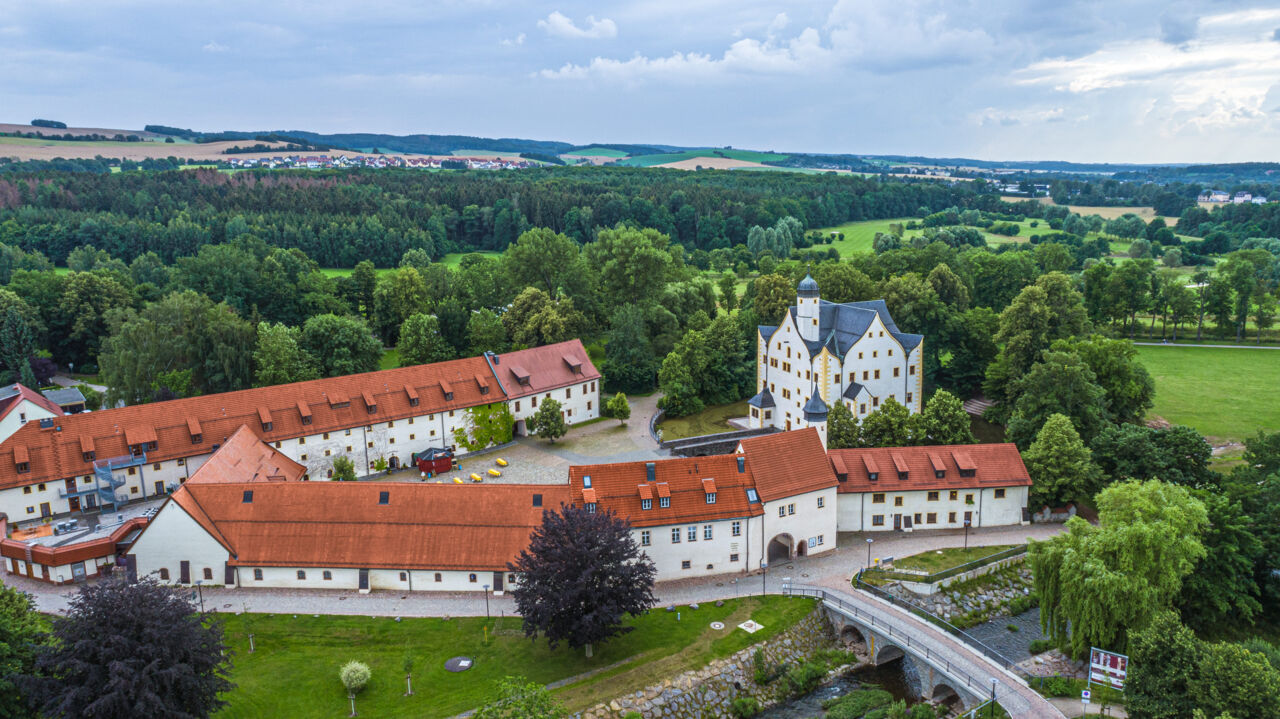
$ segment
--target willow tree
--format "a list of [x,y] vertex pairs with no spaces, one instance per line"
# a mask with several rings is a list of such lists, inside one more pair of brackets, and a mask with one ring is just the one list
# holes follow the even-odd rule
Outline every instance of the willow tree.
[[1113,485],[1097,495],[1099,522],[1097,527],[1076,516],[1067,521],[1067,532],[1046,541],[1030,541],[1029,556],[1040,601],[1042,629],[1079,658],[1092,646],[1123,651],[1128,630],[1142,630],[1158,612],[1169,608],[1179,592],[1183,580],[1206,553],[1199,536],[1208,524],[1206,507],[1185,488],[1155,480],[1143,482],[1130,481]]

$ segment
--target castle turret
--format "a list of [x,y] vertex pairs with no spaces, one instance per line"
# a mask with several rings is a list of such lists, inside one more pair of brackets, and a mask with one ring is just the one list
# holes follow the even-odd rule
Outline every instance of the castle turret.
[[803,414],[805,423],[818,430],[824,449],[827,444],[827,429],[828,407],[821,398],[815,384],[810,397],[803,407]]
[[799,284],[797,290],[796,320],[799,333],[804,340],[810,342],[818,342],[819,334],[819,306],[820,300],[818,283],[807,273],[805,277]]

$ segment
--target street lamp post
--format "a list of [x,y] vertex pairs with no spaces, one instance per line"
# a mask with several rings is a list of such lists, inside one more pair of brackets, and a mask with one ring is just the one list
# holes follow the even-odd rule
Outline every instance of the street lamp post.
[[767,593],[767,572],[768,562],[761,562],[762,574],[762,597]]
[[991,699],[989,706],[989,716],[994,717],[994,710],[996,699],[996,695],[997,679],[993,677],[990,680],[992,688]]
[[202,589],[202,580],[197,580],[196,585],[197,587],[201,612],[203,614],[205,610],[203,602]]
[[867,556],[866,567],[869,569],[871,566],[871,550],[874,539],[870,538],[866,539],[867,552]]
[[964,546],[966,550],[967,548],[969,529],[971,525],[971,520],[966,519],[964,522],[965,533]]
[[490,618],[489,599],[489,584],[485,584],[483,585],[486,610],[486,618]]

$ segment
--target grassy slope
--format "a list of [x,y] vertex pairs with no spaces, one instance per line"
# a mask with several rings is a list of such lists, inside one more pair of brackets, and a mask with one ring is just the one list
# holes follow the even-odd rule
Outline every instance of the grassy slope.
[[924,552],[914,555],[894,560],[894,568],[899,569],[911,569],[935,573],[989,556],[1011,548],[1015,545],[996,545],[964,548],[964,546]]
[[580,150],[562,154],[562,157],[598,157],[621,158],[628,157],[627,153],[617,150],[598,147],[590,147]]
[[1155,405],[1150,412],[1176,424],[1185,424],[1210,437],[1222,440],[1239,440],[1260,430],[1274,431],[1280,429],[1280,352],[1273,350],[1174,346],[1141,346],[1136,348],[1142,361],[1156,381]]
[[[704,606],[695,612],[683,607],[681,622],[675,614],[658,610],[629,623],[637,629],[597,648],[593,661],[565,646],[550,651],[545,641],[532,642],[524,637],[516,617],[488,623],[482,618],[392,620],[388,618],[321,616],[256,615],[252,620],[257,652],[247,653],[245,615],[227,617],[227,638],[235,653],[232,680],[239,688],[228,696],[231,705],[217,715],[221,718],[256,717],[321,717],[345,715],[349,705],[336,673],[341,664],[355,658],[372,667],[372,682],[357,699],[357,710],[366,717],[447,717],[481,705],[493,698],[494,681],[506,675],[521,675],[538,682],[549,683],[622,662],[626,663],[556,691],[559,698],[575,710],[730,654],[785,629],[813,610],[812,600],[770,597],[727,601],[723,607]],[[415,660],[414,697],[405,697],[401,660],[408,650]],[[476,666],[467,672],[452,674],[442,668],[447,658],[459,655],[473,657]],[[732,627],[750,617],[766,627],[752,636]],[[710,621],[725,621],[727,630],[711,630]],[[491,630],[486,644],[484,629],[487,623]]]
[[731,431],[738,429],[726,423],[728,419],[748,416],[748,407],[745,400],[734,404],[709,407],[696,414],[685,417],[665,419],[659,426],[662,430],[664,440],[670,440]]
[[646,167],[689,159],[717,157],[723,157],[751,162],[780,161],[786,159],[788,155],[766,153],[746,150],[707,149],[692,150],[676,153],[668,153],[633,157],[623,161],[619,164]]

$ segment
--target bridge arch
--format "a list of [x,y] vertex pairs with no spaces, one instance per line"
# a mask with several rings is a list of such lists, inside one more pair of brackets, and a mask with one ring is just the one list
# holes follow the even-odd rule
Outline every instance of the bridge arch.
[[963,706],[963,701],[958,692],[951,686],[947,683],[938,683],[933,688],[929,698],[932,702],[950,705],[955,704]]
[[866,638],[860,629],[851,623],[841,627],[839,636],[842,643],[847,647],[861,646],[866,647]]
[[874,665],[879,666],[905,657],[905,652],[899,647],[895,645],[887,643],[879,643],[873,662]]
[[794,543],[792,535],[788,533],[781,533],[773,537],[767,545],[767,562],[771,564],[780,561],[785,561],[791,559],[793,550]]

